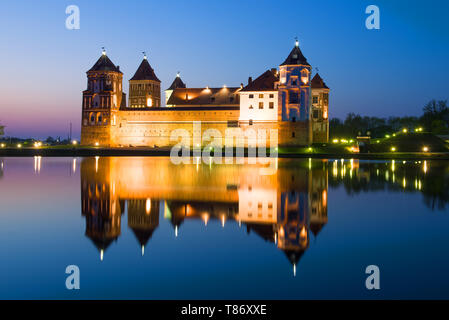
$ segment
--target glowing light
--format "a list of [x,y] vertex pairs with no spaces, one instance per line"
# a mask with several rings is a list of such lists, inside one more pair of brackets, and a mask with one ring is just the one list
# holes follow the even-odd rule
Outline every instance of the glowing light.
[[427,173],[428,169],[427,166],[427,161],[424,161],[423,168],[424,173]]
[[396,150],[396,147],[391,147],[390,151],[391,150],[393,152],[397,151]]
[[99,156],[96,156],[95,159],[95,172],[98,172],[98,164]]
[[221,223],[223,228],[224,228],[226,219],[225,215],[223,215],[225,214],[221,215]]
[[152,105],[152,100],[153,99],[149,98],[147,100],[147,107],[151,107]]
[[144,256],[145,250],[145,248],[143,244],[141,247],[141,255]]
[[405,127],[402,131],[403,133],[407,133],[408,131],[407,127],[406,129]]
[[275,232],[274,237],[274,243],[277,244],[277,232]]
[[333,143],[337,143],[340,141],[337,139],[333,139],[332,141]]
[[306,230],[305,226],[303,226],[300,232],[300,237],[304,239],[305,238],[307,237],[307,228]]
[[426,146],[424,147],[423,148],[423,152],[428,152],[429,150],[430,149]]
[[386,134],[385,136],[386,138],[390,138],[390,135]]
[[35,173],[40,173],[41,167],[41,158],[43,157],[39,156],[35,156],[34,159],[34,169]]
[[18,143],[17,148],[22,148],[22,146],[23,145],[19,144]]
[[178,237],[178,226],[175,226],[175,237]]
[[323,113],[323,118],[326,119],[328,118],[328,113],[329,112],[325,111]]
[[204,222],[205,226],[207,226],[209,219],[209,214],[206,213],[202,215],[202,218]]
[[341,142],[344,143],[348,143],[348,140],[344,139],[341,139]]
[[404,176],[403,181],[403,188],[406,188],[406,180]]
[[293,274],[295,278],[296,276],[296,263],[294,263],[293,266]]
[[100,260],[103,261],[104,251],[102,248],[100,251]]
[[99,146],[99,142],[95,142],[95,146],[99,147],[97,146]]
[[397,134],[393,134],[393,137],[397,136],[395,135]]
[[327,206],[327,191],[325,190],[323,190],[322,194],[322,198],[323,206]]
[[151,210],[151,199],[147,198],[149,199],[146,199],[146,213],[147,215],[150,214]]
[[0,146],[2,147],[0,148],[4,148],[5,146],[5,144],[3,142]]
[[73,140],[72,143],[73,145],[77,145],[79,143],[75,140]]

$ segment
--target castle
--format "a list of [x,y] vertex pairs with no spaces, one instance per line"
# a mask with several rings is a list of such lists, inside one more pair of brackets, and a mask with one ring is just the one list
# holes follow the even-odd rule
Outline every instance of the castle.
[[[202,137],[206,130],[213,132],[213,136],[223,140],[225,146],[225,134],[231,129],[245,137],[245,146],[259,144],[258,133],[263,130],[268,141],[262,142],[268,146],[274,141],[281,146],[303,146],[315,143],[327,143],[329,136],[328,110],[329,96],[329,89],[317,72],[312,80],[312,68],[301,51],[297,40],[295,45],[288,56],[278,69],[268,70],[254,80],[250,77],[246,86],[213,88],[188,88],[178,74],[172,84],[165,92],[165,107],[161,103],[161,83],[145,55],[135,74],[129,81],[129,91],[128,104],[122,85],[123,72],[109,59],[104,50],[101,57],[87,73],[87,89],[83,91],[82,114],[81,145],[86,145],[106,147],[167,147],[177,144],[178,140],[170,139],[172,132],[177,129],[184,129],[192,136],[196,135]],[[192,141],[190,145],[198,142]]]

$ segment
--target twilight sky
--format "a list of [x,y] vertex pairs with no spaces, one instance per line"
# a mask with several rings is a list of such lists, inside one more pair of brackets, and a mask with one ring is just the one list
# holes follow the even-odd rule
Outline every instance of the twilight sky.
[[[124,90],[128,93],[128,82],[142,60],[142,51],[146,51],[150,62],[165,89],[169,86],[179,70],[184,81],[191,87],[238,85],[250,76],[256,77],[269,68],[278,66],[286,57],[294,45],[295,35],[299,38],[301,49],[311,65],[319,68],[321,75],[330,88],[330,117],[344,117],[349,111],[371,116],[420,115],[423,105],[430,99],[449,99],[449,85],[448,77],[449,25],[447,21],[449,2],[444,0],[415,1],[409,0],[286,1],[243,0],[209,1],[83,1],[15,1],[9,0],[2,3],[0,11],[1,66],[0,81],[0,123],[7,126],[6,135],[26,137],[68,136],[69,122],[73,122],[74,138],[79,137],[82,93],[86,86],[86,72],[101,55],[101,47],[105,45],[109,58],[124,71]],[[366,30],[365,25],[365,9],[370,3],[380,7],[380,30]],[[67,30],[65,8],[73,3],[80,8],[80,30]]]

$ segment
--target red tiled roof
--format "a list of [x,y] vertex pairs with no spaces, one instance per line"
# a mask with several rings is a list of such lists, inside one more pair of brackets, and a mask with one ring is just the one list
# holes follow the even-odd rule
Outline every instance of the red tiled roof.
[[241,90],[241,91],[245,92],[246,91],[273,91],[275,90],[274,85],[279,79],[277,77],[271,70],[268,70],[265,72]]

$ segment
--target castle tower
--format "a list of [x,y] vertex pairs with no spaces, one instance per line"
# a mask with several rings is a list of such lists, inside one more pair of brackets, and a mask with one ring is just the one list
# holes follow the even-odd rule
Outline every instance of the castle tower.
[[299,47],[299,42],[296,41],[295,46],[286,59],[280,66],[280,79],[278,88],[279,90],[279,110],[278,119],[281,121],[289,121],[293,122],[300,121],[308,121],[310,117],[311,84],[310,83],[311,67],[302,53]]
[[312,120],[313,142],[322,143],[327,143],[329,139],[329,117],[328,113],[329,107],[329,92],[330,90],[325,83],[318,73],[316,73],[311,82],[312,92],[312,114],[311,116]]
[[87,89],[83,91],[82,114],[81,145],[110,146],[111,142],[111,126],[115,126],[117,122],[117,113],[119,109],[126,100],[122,91],[122,80],[123,74],[118,67],[111,61],[104,50],[101,56],[91,69],[87,71]]
[[186,84],[181,80],[179,72],[178,72],[176,77],[169,88],[165,90],[165,102],[168,107],[167,102],[175,89],[180,88],[186,88]]
[[134,75],[129,81],[129,108],[148,108],[155,107],[157,108],[161,106],[161,94],[160,85],[161,81],[157,77],[153,69],[150,65],[147,58],[146,54],[144,54],[144,57],[140,65]]

